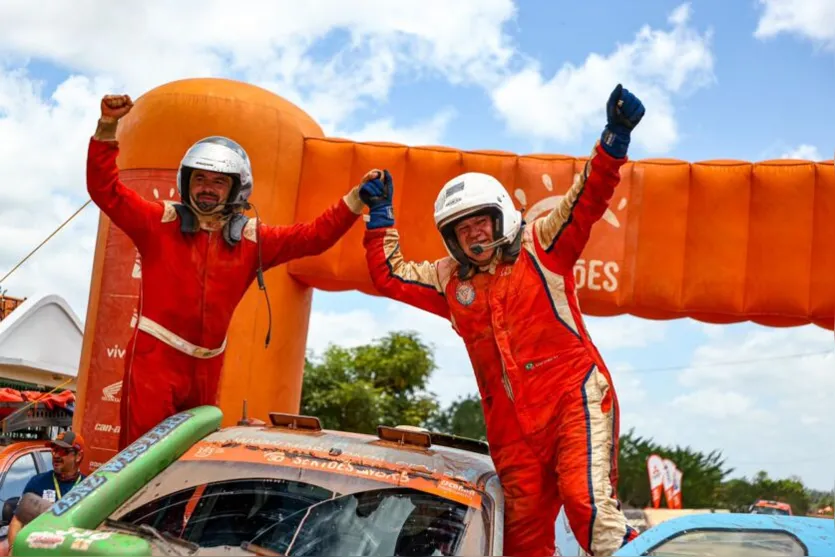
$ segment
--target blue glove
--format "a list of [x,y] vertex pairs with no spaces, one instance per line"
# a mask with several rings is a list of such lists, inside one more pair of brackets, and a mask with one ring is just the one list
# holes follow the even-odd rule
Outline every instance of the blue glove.
[[394,225],[394,221],[392,205],[393,193],[393,182],[390,174],[387,170],[383,170],[383,175],[369,181],[361,186],[359,194],[361,199],[370,209],[370,218],[366,225],[368,229],[372,229],[390,227]]
[[645,108],[639,99],[620,84],[618,84],[611,94],[607,104],[607,124],[601,136],[601,145],[606,152],[616,158],[622,158],[626,156],[630,140],[630,135],[635,126],[640,122],[645,113]]

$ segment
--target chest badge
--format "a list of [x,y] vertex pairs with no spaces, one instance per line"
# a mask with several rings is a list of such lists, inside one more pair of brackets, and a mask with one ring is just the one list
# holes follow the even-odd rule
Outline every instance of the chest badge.
[[468,282],[464,282],[459,284],[456,289],[456,298],[459,303],[465,306],[469,306],[474,300],[476,295],[475,290],[472,285]]

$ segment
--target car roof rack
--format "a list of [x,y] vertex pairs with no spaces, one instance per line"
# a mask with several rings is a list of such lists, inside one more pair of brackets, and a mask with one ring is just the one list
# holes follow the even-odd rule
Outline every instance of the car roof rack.
[[489,444],[483,441],[471,438],[449,434],[434,432],[430,432],[431,438],[433,444],[469,451],[490,456]]
[[409,445],[426,448],[436,445],[469,451],[489,456],[489,445],[485,442],[470,438],[449,434],[434,432],[420,427],[404,425],[390,426],[378,425],[378,439],[394,442],[403,445]]
[[63,408],[48,409],[40,404],[31,404],[27,402],[1,402],[0,410],[7,410],[2,414],[7,414],[3,420],[0,429],[0,437],[10,437],[15,433],[20,433],[22,439],[31,439],[33,434],[38,430],[54,427],[61,429],[66,429],[72,427],[73,413]]
[[318,417],[284,413],[270,412],[269,415],[272,426],[282,428],[295,430],[318,431],[322,430],[321,422]]
[[427,430],[413,426],[392,426],[378,425],[377,432],[378,438],[385,441],[394,442],[403,445],[409,445],[426,449],[432,446],[431,433]]

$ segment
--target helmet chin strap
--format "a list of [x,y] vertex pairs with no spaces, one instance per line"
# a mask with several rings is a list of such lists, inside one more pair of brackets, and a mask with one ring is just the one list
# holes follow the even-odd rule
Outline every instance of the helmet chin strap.
[[198,215],[207,217],[215,215],[223,211],[226,203],[217,203],[212,209],[208,210],[201,208],[199,202],[195,199],[194,195],[189,195],[192,208],[198,213]]
[[190,195],[190,205],[198,215],[208,217],[216,215],[220,213],[225,209],[229,208],[232,209],[239,208],[242,210],[247,210],[251,208],[250,203],[246,202],[231,203],[227,202],[221,202],[216,204],[211,210],[207,211],[201,208],[193,195]]

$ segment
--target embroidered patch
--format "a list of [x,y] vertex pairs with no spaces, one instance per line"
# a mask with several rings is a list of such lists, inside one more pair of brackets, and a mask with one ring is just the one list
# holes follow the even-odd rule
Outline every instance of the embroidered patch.
[[464,282],[459,284],[456,289],[456,298],[459,303],[465,306],[470,305],[474,301],[475,295],[475,290],[472,285],[468,282]]

